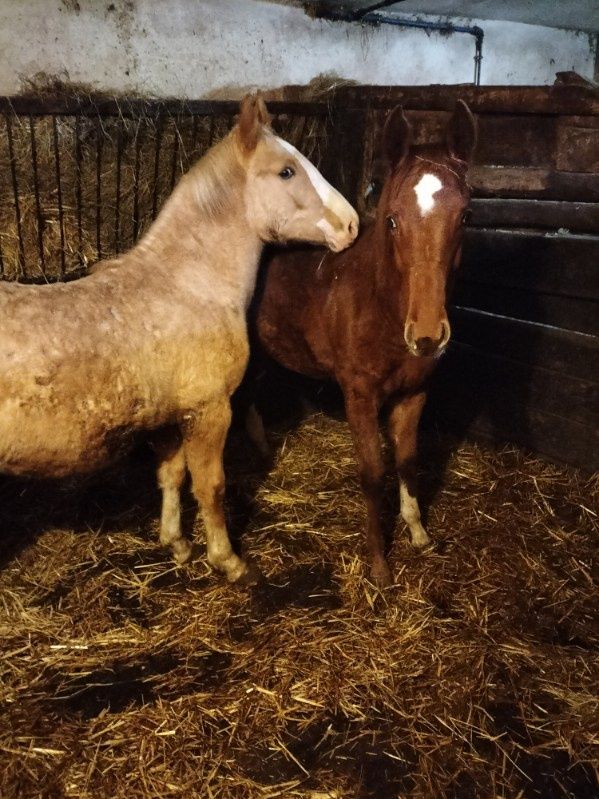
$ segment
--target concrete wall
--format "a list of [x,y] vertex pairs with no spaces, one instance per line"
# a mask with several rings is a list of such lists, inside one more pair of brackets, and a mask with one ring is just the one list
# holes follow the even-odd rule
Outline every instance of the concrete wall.
[[[310,19],[299,7],[281,5],[263,0],[27,0],[0,0],[0,94],[17,93],[37,72],[87,84],[101,90],[178,97],[235,96],[248,87],[272,88],[291,83],[304,84],[323,73],[370,84],[415,84],[469,82],[473,77],[474,39],[461,33],[449,36],[388,26],[374,27]],[[592,78],[594,69],[593,39],[586,34],[537,26],[487,20],[478,22],[485,31],[481,82],[488,84],[552,84],[556,70],[573,70]]]

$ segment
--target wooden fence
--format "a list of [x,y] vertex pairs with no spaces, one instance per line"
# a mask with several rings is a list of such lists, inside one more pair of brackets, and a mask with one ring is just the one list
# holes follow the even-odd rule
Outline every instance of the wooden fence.
[[[472,432],[502,441],[513,441],[548,456],[590,469],[599,469],[598,399],[599,340],[599,93],[581,86],[527,87],[477,87],[467,85],[416,87],[340,87],[321,99],[305,101],[299,89],[290,88],[268,100],[279,130],[314,160],[326,175],[367,215],[366,188],[376,175],[380,133],[388,110],[401,103],[412,123],[417,143],[438,139],[457,98],[465,99],[479,119],[480,137],[470,181],[473,186],[472,217],[452,311],[453,342],[436,378],[430,408],[458,433]],[[232,124],[237,103],[50,98],[0,98],[0,272],[5,279],[61,279],[78,273],[99,256],[113,254],[129,246],[153,218],[180,173]]]

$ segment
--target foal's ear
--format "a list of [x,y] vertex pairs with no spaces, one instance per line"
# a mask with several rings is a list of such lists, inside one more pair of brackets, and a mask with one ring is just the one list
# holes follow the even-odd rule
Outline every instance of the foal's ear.
[[412,139],[412,132],[411,127],[405,115],[401,106],[397,106],[388,117],[384,126],[383,139],[383,148],[389,164],[392,168],[396,167],[406,156],[410,148]]
[[266,105],[260,93],[246,95],[241,101],[240,106],[240,113],[238,118],[239,136],[242,147],[248,152],[253,151],[256,146],[263,126],[270,126],[271,118],[266,107]]
[[462,100],[458,100],[448,126],[446,133],[446,141],[449,153],[452,157],[465,162],[470,162],[477,142],[477,122],[466,103]]

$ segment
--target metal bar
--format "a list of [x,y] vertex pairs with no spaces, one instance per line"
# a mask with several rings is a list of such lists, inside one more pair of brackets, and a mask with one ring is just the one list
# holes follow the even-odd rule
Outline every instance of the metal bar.
[[304,115],[303,119],[303,123],[300,132],[297,143],[297,149],[302,153],[302,149],[305,133],[308,126],[308,119],[309,119],[308,115]]
[[135,159],[134,168],[133,191],[133,218],[132,222],[133,244],[137,239],[139,228],[139,184],[140,164],[141,148],[143,140],[143,128],[141,128],[138,120],[135,139]]
[[58,128],[56,115],[52,117],[54,151],[57,187],[57,195],[61,250],[61,267],[60,276],[63,277],[65,272],[65,240],[64,221],[62,197],[61,176],[58,136]]
[[152,206],[152,220],[155,219],[157,211],[158,187],[160,157],[160,153],[162,144],[162,139],[164,120],[162,115],[159,115],[156,122],[156,133],[154,155],[153,189]]
[[208,140],[208,147],[212,147],[215,131],[215,118],[213,115],[210,119],[209,131]]
[[179,132],[177,124],[177,118],[175,118],[174,123],[174,137],[171,170],[170,190],[172,193],[175,183],[177,162],[179,150],[179,145],[180,141],[179,136]]
[[365,8],[359,9],[354,13],[354,19],[359,22],[364,16],[371,12],[393,5],[397,4],[405,0],[381,0],[376,3]]
[[114,241],[114,245],[115,255],[120,252],[119,232],[120,220],[121,181],[122,149],[123,151],[123,138],[122,121],[119,119],[117,130],[117,143],[116,166],[116,181],[115,204],[115,218]]
[[35,127],[33,118],[30,114],[29,120],[32,166],[35,200],[37,223],[37,236],[40,264],[40,269],[45,277],[45,260],[43,244],[43,220],[41,210],[40,198],[39,179],[37,157],[37,149],[35,135]]
[[75,119],[75,153],[76,175],[76,194],[77,216],[78,246],[79,264],[83,265],[83,258],[82,251],[83,247],[82,224],[82,158],[81,135],[81,119],[78,115]]
[[[12,97],[2,96],[0,100],[0,112],[12,111],[19,115],[49,116],[111,116],[137,119],[141,116],[156,116],[160,114],[170,114],[174,115],[189,114],[204,116],[235,115],[240,110],[238,101],[195,100],[191,101],[163,100],[84,98],[61,98],[57,97],[47,98],[16,96]],[[272,113],[308,114],[326,116],[328,112],[327,103],[318,101],[278,101],[267,101],[269,109]]]
[[18,182],[16,167],[16,161],[14,153],[14,145],[12,131],[12,125],[10,113],[5,114],[6,124],[6,128],[8,141],[12,183],[13,190],[15,214],[17,231],[19,245],[18,250],[19,255],[18,260],[20,272],[24,274],[24,268],[25,258],[23,237],[22,232]]
[[198,122],[199,116],[194,114],[193,119],[192,136],[191,151],[192,155],[194,153],[197,145]]
[[101,203],[101,170],[102,164],[103,132],[100,117],[98,116],[96,127],[97,138],[96,143],[96,241],[97,259],[101,260],[102,256],[101,237],[101,216],[102,212]]

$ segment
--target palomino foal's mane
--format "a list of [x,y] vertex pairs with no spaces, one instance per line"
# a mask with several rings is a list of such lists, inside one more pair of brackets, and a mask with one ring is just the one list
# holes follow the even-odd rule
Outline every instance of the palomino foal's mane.
[[224,215],[230,209],[244,175],[243,168],[238,159],[231,133],[212,148],[192,167],[187,176],[191,189],[201,211],[210,220],[215,221]]

